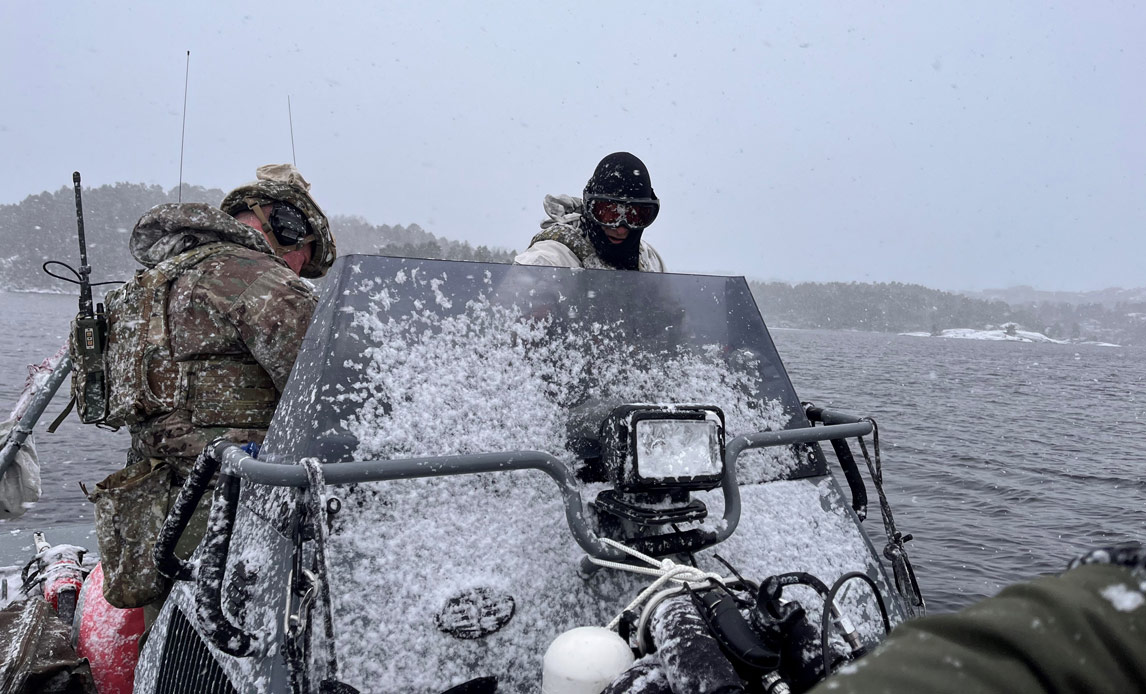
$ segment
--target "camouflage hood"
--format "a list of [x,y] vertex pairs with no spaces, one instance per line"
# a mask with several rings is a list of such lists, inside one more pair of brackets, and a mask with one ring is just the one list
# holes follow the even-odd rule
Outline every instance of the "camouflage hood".
[[565,195],[546,195],[543,202],[543,206],[548,218],[541,222],[541,229],[547,229],[555,225],[564,225],[580,227],[582,216],[584,212],[584,204],[582,198]]
[[236,220],[219,209],[203,203],[168,203],[155,206],[142,216],[133,229],[129,242],[130,252],[137,261],[150,269],[165,260],[202,245],[218,242],[233,243],[275,257],[269,244],[261,232]]

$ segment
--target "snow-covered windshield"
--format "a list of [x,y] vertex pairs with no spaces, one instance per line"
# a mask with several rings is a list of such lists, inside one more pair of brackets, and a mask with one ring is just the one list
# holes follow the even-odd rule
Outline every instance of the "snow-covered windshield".
[[[288,464],[309,456],[325,463],[540,449],[575,467],[600,418],[621,403],[689,403],[719,406],[726,416],[727,437],[763,430],[809,426],[743,278],[581,270],[349,255],[336,261],[260,458]],[[326,537],[326,568],[340,677],[363,691],[439,692],[476,676],[495,675],[507,691],[538,691],[542,654],[555,636],[571,627],[606,623],[649,583],[645,578],[604,569],[587,580],[577,571],[584,553],[568,529],[560,491],[544,473],[528,470],[324,487],[322,505],[338,496]],[[745,452],[737,462],[743,513],[732,537],[694,557],[699,566],[725,573],[711,555],[715,550],[754,580],[785,571],[809,571],[829,583],[848,571],[872,571],[869,547],[833,485],[820,452],[778,448]],[[708,517],[682,527],[723,528],[724,498],[719,490],[692,493],[708,507]],[[861,590],[844,603],[866,634],[875,607]],[[579,481],[581,498],[591,503],[605,484]],[[816,600],[807,607],[818,618]]]
[[576,438],[571,421],[581,412],[606,413],[610,406],[632,402],[714,403],[724,410],[729,435],[808,424],[743,278],[596,271],[350,255],[338,262],[325,284],[323,296],[261,456],[275,462],[314,456],[326,462],[535,449],[569,459]]

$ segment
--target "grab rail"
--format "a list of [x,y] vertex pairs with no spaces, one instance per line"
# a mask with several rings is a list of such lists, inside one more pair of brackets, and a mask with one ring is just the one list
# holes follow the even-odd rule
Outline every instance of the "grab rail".
[[13,427],[0,452],[0,480],[15,461],[18,452],[32,431],[44,411],[71,370],[72,366],[70,355],[65,351],[50,375],[27,406],[26,410]]
[[[568,524],[578,544],[590,555],[600,559],[623,561],[628,556],[602,542],[590,529],[585,519],[586,508],[568,466],[550,454],[539,451],[512,451],[497,453],[335,463],[323,465],[323,477],[327,484],[333,485],[534,469],[549,475],[561,490]],[[845,424],[759,432],[736,437],[726,444],[721,488],[725,497],[724,521],[719,531],[690,531],[688,546],[693,550],[717,544],[731,536],[739,522],[741,506],[735,472],[737,458],[744,450],[830,440],[870,434],[871,423],[858,421]],[[308,486],[305,470],[301,466],[256,461],[233,443],[221,441],[214,445],[214,453],[223,463],[223,471],[258,484],[301,488]],[[648,553],[659,555],[674,553],[677,549],[672,539],[680,533],[642,539],[649,541]]]
[[[222,610],[222,589],[241,480],[269,486],[304,488],[311,486],[303,466],[261,462],[253,459],[235,443],[220,438],[207,447],[195,465],[189,481],[181,490],[172,513],[167,518],[154,549],[154,560],[164,574],[176,580],[195,580],[204,635],[216,648],[237,657],[247,657],[264,645],[258,637],[233,625]],[[513,451],[499,453],[337,463],[323,465],[322,480],[333,485],[534,469],[549,475],[557,484],[562,494],[567,522],[579,546],[590,556],[611,561],[625,561],[629,556],[601,541],[586,522],[586,506],[569,466],[554,456],[540,451]],[[868,422],[761,432],[736,437],[726,444],[721,486],[725,497],[724,520],[719,531],[695,529],[627,541],[633,549],[657,556],[707,548],[730,537],[738,525],[741,512],[740,495],[735,473],[737,457],[746,450],[863,435],[872,431]],[[210,528],[198,569],[173,555],[175,545],[215,470],[219,471],[220,494],[216,494],[210,516]],[[590,574],[596,566],[583,559],[582,570]]]
[[[868,500],[866,486],[857,464],[846,439],[842,437],[828,441],[832,446],[845,477],[851,494],[852,508],[861,522],[866,521]],[[870,422],[852,414],[813,406],[806,402],[805,414],[812,423],[819,422],[825,425],[832,425],[844,423],[853,424],[863,422],[872,428]]]

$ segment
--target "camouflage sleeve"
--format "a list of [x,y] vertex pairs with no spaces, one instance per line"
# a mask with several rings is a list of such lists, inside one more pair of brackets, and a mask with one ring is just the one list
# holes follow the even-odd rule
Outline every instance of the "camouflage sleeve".
[[227,316],[253,357],[270,375],[277,389],[282,392],[296,358],[317,302],[316,296],[307,284],[298,278],[289,268],[276,264],[256,277],[227,310]]
[[1146,691],[1146,587],[1141,576],[1121,566],[1092,565],[1004,589],[1000,594],[954,614],[925,617],[899,625],[881,647],[811,690],[811,694],[915,693],[999,694]]

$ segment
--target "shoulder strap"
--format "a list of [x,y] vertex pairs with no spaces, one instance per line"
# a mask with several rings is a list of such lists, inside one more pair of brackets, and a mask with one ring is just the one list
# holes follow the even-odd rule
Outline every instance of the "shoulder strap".
[[57,417],[50,424],[47,429],[48,433],[54,433],[71,412],[76,404],[76,398],[73,396]]

